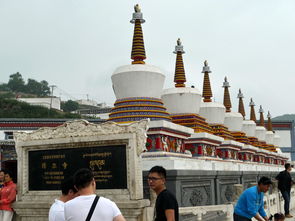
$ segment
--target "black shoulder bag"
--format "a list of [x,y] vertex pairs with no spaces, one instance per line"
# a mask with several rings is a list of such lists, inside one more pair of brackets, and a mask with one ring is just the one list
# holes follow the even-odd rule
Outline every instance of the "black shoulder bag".
[[90,221],[93,213],[97,204],[98,200],[99,200],[99,196],[96,196],[92,204],[89,212],[85,221]]

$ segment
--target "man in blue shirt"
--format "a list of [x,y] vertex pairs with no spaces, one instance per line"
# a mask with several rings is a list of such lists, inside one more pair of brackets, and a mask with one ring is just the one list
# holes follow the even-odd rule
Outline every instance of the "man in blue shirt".
[[259,221],[268,221],[269,219],[267,216],[266,212],[264,210],[264,202],[263,198],[265,193],[269,190],[269,188],[272,183],[272,181],[267,177],[261,177],[259,181],[257,186],[254,186],[245,190],[240,197],[235,207],[234,212],[234,221],[251,221],[252,217]]

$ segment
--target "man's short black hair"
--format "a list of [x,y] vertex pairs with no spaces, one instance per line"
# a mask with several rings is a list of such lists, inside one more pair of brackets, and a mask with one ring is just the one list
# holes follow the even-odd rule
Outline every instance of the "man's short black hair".
[[271,185],[272,184],[272,180],[271,182],[270,178],[263,176],[259,179],[258,184],[258,185],[262,184],[263,185]]
[[74,186],[74,182],[73,177],[70,177],[66,179],[62,182],[61,186],[61,190],[63,195],[67,195],[71,189],[75,194],[77,192],[76,188]]
[[90,185],[91,182],[94,178],[93,174],[91,170],[87,168],[83,168],[76,171],[76,173],[74,175],[74,183],[75,187],[79,190],[84,188]]
[[291,164],[289,163],[287,163],[284,165],[286,170],[290,168],[291,166]]
[[275,214],[274,215],[274,220],[280,220],[285,219],[285,217],[283,213],[277,213]]
[[164,167],[160,166],[155,166],[151,168],[149,172],[150,173],[157,173],[161,176],[166,179],[166,169]]

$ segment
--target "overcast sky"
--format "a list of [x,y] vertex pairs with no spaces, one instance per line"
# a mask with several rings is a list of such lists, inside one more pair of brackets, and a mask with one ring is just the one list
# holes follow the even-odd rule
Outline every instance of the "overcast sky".
[[[230,90],[234,112],[238,110],[237,89],[242,88],[247,115],[249,119],[248,101],[252,96],[256,105],[256,113],[261,103],[265,111],[270,110],[273,116],[289,113],[295,113],[295,104],[294,100],[295,84],[294,66],[295,62],[295,0],[208,0],[204,1],[194,0],[148,0],[144,1],[122,0],[109,1],[95,0],[28,0],[22,1],[8,0],[0,0],[0,82],[7,82],[10,74],[20,72],[25,80],[32,78],[39,81],[45,80],[76,98],[86,98],[86,93],[92,99],[112,105],[116,99],[112,90],[111,75],[117,66],[130,64],[130,54],[133,32],[133,25],[129,23],[132,16],[134,4],[139,3],[146,21],[143,25],[144,38],[147,58],[146,63],[160,67],[166,76],[165,88],[173,87],[173,81],[176,57],[173,53],[177,38],[181,38],[186,53],[183,58],[186,72],[187,86],[195,85],[197,89],[202,90],[203,76],[201,72],[204,60],[207,59],[212,71],[210,78],[215,101],[223,102],[223,94],[222,83],[226,75],[231,86]],[[55,95],[61,95],[61,91],[57,89]]]

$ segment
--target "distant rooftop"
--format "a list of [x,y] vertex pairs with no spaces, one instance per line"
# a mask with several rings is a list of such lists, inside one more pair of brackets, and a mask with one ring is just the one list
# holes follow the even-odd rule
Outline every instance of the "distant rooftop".
[[[76,119],[52,119],[47,118],[43,119],[39,118],[0,118],[0,130],[35,130],[42,127],[55,127],[59,126],[68,121],[72,121]],[[91,123],[93,123],[97,124],[105,122],[105,120],[99,119],[84,119]],[[82,119],[78,119],[76,120],[80,120]]]

